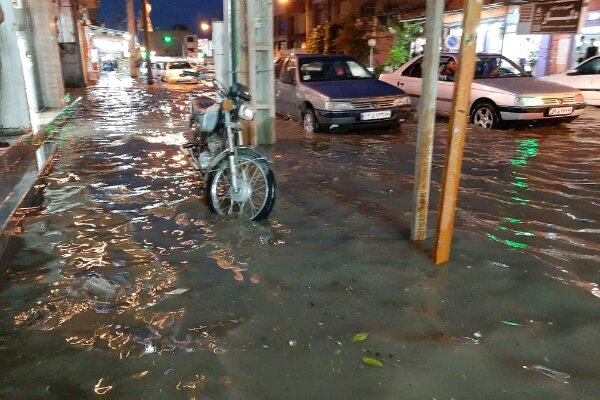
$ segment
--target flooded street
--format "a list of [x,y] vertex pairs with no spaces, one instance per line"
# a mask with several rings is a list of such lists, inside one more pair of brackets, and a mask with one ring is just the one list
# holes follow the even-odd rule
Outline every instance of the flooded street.
[[188,98],[198,87],[158,84],[153,89],[113,75],[88,89],[68,123],[53,138],[61,151],[47,180],[42,205],[19,211],[24,217],[18,232],[18,248],[0,285],[0,399],[63,399],[72,398],[245,400],[372,399],[595,399],[600,391],[600,140],[600,108],[587,108],[582,117],[569,125],[492,131],[473,129],[467,139],[451,260],[445,267],[433,267],[430,259],[446,140],[447,120],[437,122],[428,240],[420,246],[409,242],[417,122],[405,123],[400,130],[306,135],[296,122],[277,120],[277,144],[268,149],[279,189],[271,218],[261,223],[231,220],[210,214],[204,202],[200,177],[192,171],[180,148],[188,136]]

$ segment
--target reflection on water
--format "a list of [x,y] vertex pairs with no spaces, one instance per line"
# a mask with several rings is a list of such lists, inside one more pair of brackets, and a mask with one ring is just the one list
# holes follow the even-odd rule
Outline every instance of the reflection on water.
[[[214,217],[203,204],[200,178],[191,171],[179,147],[187,137],[187,100],[193,86],[159,84],[147,89],[129,79],[112,74],[89,90],[73,117],[54,138],[62,152],[48,179],[42,206],[25,211],[18,254],[8,263],[9,275],[0,292],[0,356],[6,366],[0,380],[1,398],[86,398],[97,396],[116,398],[285,399],[357,399],[504,398],[508,399],[593,398],[600,388],[597,347],[600,325],[598,317],[600,234],[598,110],[586,110],[584,117],[567,127],[490,132],[474,129],[467,140],[452,261],[446,268],[433,268],[427,257],[430,241],[418,247],[406,241],[410,218],[416,124],[405,124],[400,132],[349,132],[326,135],[304,135],[293,122],[279,121],[278,143],[272,151],[281,196],[270,221],[259,223]],[[446,123],[438,123],[434,160],[432,204],[436,204],[444,152]]]

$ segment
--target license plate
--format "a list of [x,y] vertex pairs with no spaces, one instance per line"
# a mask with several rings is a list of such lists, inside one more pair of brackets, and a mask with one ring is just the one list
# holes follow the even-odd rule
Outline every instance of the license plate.
[[551,108],[548,113],[549,116],[566,115],[570,115],[573,111],[573,107],[562,107],[558,108]]
[[383,119],[390,118],[391,116],[391,110],[385,110],[387,111],[382,111],[368,112],[362,113],[360,118],[364,121],[365,120],[370,120]]

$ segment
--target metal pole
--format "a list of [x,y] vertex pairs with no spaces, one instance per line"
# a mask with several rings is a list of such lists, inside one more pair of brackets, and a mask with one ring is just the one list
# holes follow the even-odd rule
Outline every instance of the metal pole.
[[464,0],[463,32],[460,49],[459,63],[453,96],[453,106],[450,116],[448,138],[448,144],[442,186],[441,200],[434,251],[434,264],[446,263],[449,259],[453,231],[455,212],[461,169],[462,158],[467,126],[469,115],[470,91],[476,64],[476,42],[477,36],[476,31],[479,24],[482,7],[482,0]]
[[147,71],[147,85],[153,85],[154,83],[152,72],[150,56],[151,49],[148,30],[147,5],[147,0],[142,0],[142,13],[144,36],[144,40],[146,51],[145,59],[146,63]]
[[439,76],[439,65],[440,55],[439,44],[441,39],[442,25],[442,16],[444,9],[444,3],[437,0],[427,0],[426,11],[426,21],[425,28],[426,44],[424,48],[422,97],[420,97],[415,169],[415,181],[413,195],[413,214],[411,237],[413,241],[421,241],[426,238],[426,234],[430,188],[430,182],[435,123],[437,90],[437,83]]
[[130,71],[130,76],[134,78],[138,76],[138,70],[136,64],[136,57],[135,44],[136,36],[135,15],[134,4],[133,0],[127,0],[127,8],[128,28],[128,32],[130,36],[129,43],[129,49],[130,57],[129,61]]
[[232,0],[225,0],[225,18],[226,36],[226,40],[228,40],[230,45],[227,54],[227,64],[229,76],[228,84],[230,85],[237,81],[234,72],[234,63],[235,51],[234,39],[233,34],[234,30],[233,23],[234,25],[233,8]]

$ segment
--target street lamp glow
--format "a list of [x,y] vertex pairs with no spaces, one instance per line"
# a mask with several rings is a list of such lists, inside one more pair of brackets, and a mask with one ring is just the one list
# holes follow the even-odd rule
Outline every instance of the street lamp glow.
[[204,22],[202,22],[200,26],[200,27],[203,32],[207,32],[210,28],[210,25],[208,23]]

